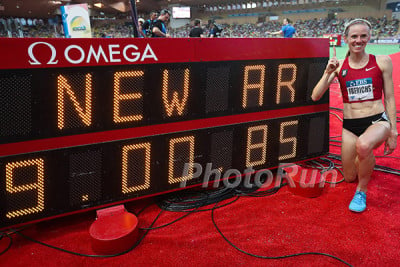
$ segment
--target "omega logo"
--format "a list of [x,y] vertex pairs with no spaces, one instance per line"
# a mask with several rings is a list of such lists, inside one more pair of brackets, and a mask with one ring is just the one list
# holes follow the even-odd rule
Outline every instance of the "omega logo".
[[28,62],[32,65],[41,65],[42,63],[37,60],[33,53],[33,49],[36,45],[41,44],[43,44],[49,47],[51,51],[51,57],[47,64],[57,64],[59,60],[55,61],[56,55],[56,50],[54,46],[46,42],[35,42],[29,46],[28,51],[29,56],[32,61],[30,61]]
[[[153,59],[154,61],[158,61],[158,59],[150,45],[148,43],[142,53],[136,45],[129,44],[122,47],[118,44],[111,44],[105,45],[105,49],[101,44],[95,49],[92,44],[88,49],[75,44],[72,44],[65,48],[63,55],[65,60],[71,64],[92,63],[98,63],[102,61],[106,63],[115,63],[122,62],[122,59],[128,62],[144,61],[148,59]],[[57,49],[52,44],[45,42],[35,42],[30,45],[28,49],[29,61],[30,65],[53,65],[58,64],[59,60],[57,58]],[[50,49],[51,55],[49,60],[45,63],[38,60],[34,53],[34,48],[38,45],[45,45]],[[71,57],[71,51],[75,55],[79,56],[76,58]]]

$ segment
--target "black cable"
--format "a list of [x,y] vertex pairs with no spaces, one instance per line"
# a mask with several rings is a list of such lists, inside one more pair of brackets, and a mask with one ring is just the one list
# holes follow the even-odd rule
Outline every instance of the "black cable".
[[332,115],[333,115],[339,119],[337,120],[343,121],[343,119],[337,114],[333,112],[328,112]]
[[[175,199],[170,199],[166,202],[164,202],[168,204],[158,205],[161,207],[161,211],[154,220],[149,227],[145,228],[139,228],[140,230],[144,230],[146,231],[142,236],[132,247],[127,250],[120,253],[109,255],[94,255],[79,253],[60,248],[40,241],[25,235],[17,230],[13,232],[35,243],[57,250],[74,255],[88,257],[99,257],[103,258],[114,257],[122,255],[127,253],[131,251],[140,244],[150,230],[159,229],[171,225],[176,222],[181,220],[193,213],[205,211],[209,211],[216,208],[204,209],[200,210],[199,207],[207,205],[212,201],[211,205],[215,203],[217,199],[218,203],[223,200],[231,197],[238,193],[235,188],[221,188],[210,193],[208,192],[199,192],[204,196],[202,197],[189,198],[188,196],[184,196],[174,197]],[[172,210],[177,212],[177,205],[182,204],[178,209],[178,211],[183,211],[188,213],[175,220],[171,222],[157,227],[153,227],[163,211],[168,211]],[[223,207],[231,204],[238,200],[239,196],[233,200],[223,205],[218,206]],[[136,213],[138,215],[142,213],[145,209],[152,205],[152,203],[149,204]],[[187,212],[188,206],[198,206],[194,209]],[[8,248],[5,250],[8,250],[11,245],[12,238],[7,234],[10,239],[10,243]],[[177,199],[181,199],[181,202],[176,202]],[[243,193],[243,190],[238,192]],[[277,188],[272,188],[275,189],[277,192]],[[157,202],[160,204],[161,202]]]
[[396,172],[396,173],[400,172],[400,170],[398,169],[392,168],[387,166],[379,165],[374,165],[378,168],[379,168],[389,171]]
[[211,211],[211,218],[214,226],[218,232],[227,243],[240,252],[253,257],[264,259],[280,259],[298,256],[307,255],[315,255],[326,256],[332,258],[341,262],[348,266],[352,266],[352,265],[341,259],[335,256],[329,254],[316,252],[308,252],[292,254],[280,256],[267,256],[259,255],[247,252],[241,249],[231,242],[222,232],[218,226],[215,221],[214,214],[216,207],[218,207],[218,203],[216,203]]
[[196,209],[195,209],[176,219],[171,222],[165,224],[160,226],[154,227],[144,228],[140,228],[140,230],[154,230],[166,227],[171,225],[177,222],[194,213],[197,212]]
[[[219,206],[221,208],[229,205],[235,202],[239,199],[239,196],[238,196],[233,200],[231,201]],[[213,209],[211,208],[205,208],[203,209],[197,209],[196,213],[208,211],[210,211]],[[177,211],[173,211],[176,212],[182,212],[184,213],[189,212],[189,213],[193,211],[191,210],[179,210]]]
[[[282,187],[285,185],[287,185],[282,183],[278,186],[267,190],[258,191],[260,188],[256,185],[249,186],[242,183],[237,186],[233,188],[227,187],[221,187],[213,190],[207,189],[200,191],[187,190],[165,196],[158,199],[157,203],[161,209],[168,211],[183,211],[192,210],[199,207],[217,203],[235,196],[239,196],[262,197],[271,195],[275,193]],[[260,181],[262,186],[269,177],[262,176]]]
[[391,168],[389,167],[379,165],[375,165],[374,170],[383,172],[392,174],[397,175],[399,175],[400,177],[400,170]]
[[330,146],[341,147],[341,145],[331,144],[330,145]]
[[339,154],[329,153],[326,157],[340,161],[341,161],[341,156]]
[[7,252],[11,247],[13,242],[13,240],[11,236],[7,233],[1,233],[0,236],[0,240],[1,240],[5,237],[7,237],[9,239],[9,243],[7,247],[2,251],[0,252],[0,256]]
[[[205,209],[201,209],[197,208],[193,210],[183,210],[173,211],[176,212],[181,212],[188,213],[174,220],[173,221],[160,226],[149,228],[140,228],[140,230],[154,230],[166,227],[167,226],[169,226],[177,222],[194,213],[204,212],[207,211],[211,211],[212,209],[213,208]],[[235,202],[239,199],[239,196],[233,200],[229,202],[219,206],[219,208],[221,208],[229,205]]]
[[[149,228],[143,228],[143,230],[151,230],[163,228],[183,219],[191,214],[206,211],[212,210],[212,208],[208,209],[199,209],[200,207],[221,202],[221,201],[237,196],[262,197],[274,194],[282,187],[287,184],[282,184],[282,180],[279,186],[266,190],[254,192],[260,188],[253,186],[249,188],[240,185],[234,188],[229,188],[223,187],[213,190],[206,190],[200,191],[188,190],[177,193],[164,196],[158,199],[157,203],[160,208],[166,211],[182,212],[186,212],[188,213],[169,223],[160,226]],[[229,205],[236,201],[239,197],[237,198],[223,206]]]
[[342,175],[342,179],[336,182],[329,181],[325,181],[326,183],[331,184],[338,184],[344,182],[345,180],[343,171],[338,167],[335,167],[335,170],[338,170]]
[[[326,183],[331,184],[338,184],[344,182],[344,176],[343,172],[340,168],[336,166],[334,162],[327,158],[321,157],[314,160],[308,161],[303,162],[302,164],[308,164],[306,165],[312,168],[318,169],[322,170],[320,171],[321,175],[326,172],[330,171],[331,170],[337,170],[341,173],[343,178],[342,179],[338,181],[333,181],[335,182],[325,180]],[[330,165],[326,167],[321,163],[317,161],[319,160],[329,164]]]
[[[279,189],[288,184],[281,181],[280,185],[267,190],[262,191],[250,192],[242,191],[244,189],[236,188],[237,197],[232,201],[228,203],[220,206],[218,201],[211,210],[212,218],[213,223],[217,230],[224,239],[231,245],[235,248],[244,253],[248,255],[254,256],[258,256],[254,254],[248,253],[242,250],[237,247],[224,236],[216,224],[214,218],[214,211],[219,208],[229,205],[238,200],[240,196],[259,197],[266,196],[274,194],[279,191]],[[328,254],[315,252],[309,252],[307,253],[300,253],[296,254],[277,257],[270,257],[260,256],[262,258],[273,258],[277,259],[311,254],[318,255],[328,256],[340,261],[350,266],[352,266],[342,260],[334,256]],[[190,202],[192,205],[193,199],[187,198],[183,198],[183,202],[184,203],[174,202],[169,202],[170,205],[174,205],[174,209],[178,207],[176,205],[182,204],[182,207],[179,207],[177,210],[181,212],[184,211],[183,207],[187,207],[186,202]],[[157,227],[151,229],[158,229],[170,225],[175,222],[180,220],[196,212],[201,212],[198,210],[185,211],[188,212],[189,213],[184,215],[170,223]],[[158,202],[161,208],[165,208],[170,211],[171,209],[170,207],[166,207],[162,202]],[[332,168],[333,163],[332,162],[328,168]],[[324,160],[331,162],[329,159]],[[201,211],[205,211],[207,209],[201,210]],[[197,196],[196,199],[200,199]],[[177,198],[182,198],[181,196]],[[200,201],[203,203],[205,201]],[[208,195],[205,196],[208,198]]]
[[[396,169],[385,166],[379,165],[375,165],[374,170],[379,171],[396,175],[400,175],[400,169]],[[339,155],[330,153],[327,157],[340,161],[341,161],[341,156]],[[386,156],[379,156],[382,157],[388,157]]]
[[[239,200],[240,196],[236,196],[236,198],[229,202],[223,204],[218,207],[219,208],[221,208],[232,204],[238,200]],[[203,209],[196,211],[199,212],[211,211],[214,208],[206,208],[208,209]]]
[[[120,256],[127,253],[131,251],[140,244],[140,242],[144,239],[148,232],[148,231],[162,228],[168,226],[172,225],[172,224],[177,222],[194,213],[206,211],[210,211],[212,209],[205,209],[199,210],[197,207],[195,210],[187,211],[183,211],[188,213],[173,221],[169,223],[156,227],[152,227],[158,219],[163,211],[162,209],[156,218],[149,227],[145,228],[139,228],[140,230],[144,230],[146,231],[140,239],[129,249],[123,252],[117,254],[109,255],[92,255],[79,253],[71,251],[50,245],[40,241],[36,240],[17,231],[12,232],[18,234],[27,239],[35,243],[67,253],[74,255],[80,256],[91,257],[106,257],[104,258]],[[8,247],[4,252],[0,253],[0,255],[4,253],[11,247],[12,239],[7,233],[3,233],[10,239],[10,243]],[[231,204],[238,200],[239,198],[238,196],[236,199],[220,206],[221,208]],[[138,213],[139,214],[148,207],[154,203],[152,203],[141,209]]]
[[272,195],[276,193],[283,187],[287,185],[289,183],[283,183],[283,179],[281,179],[280,184],[279,186],[276,186],[266,190],[258,190],[254,192],[246,193],[248,192],[238,191],[238,195],[240,196],[255,197],[263,197]]
[[[90,257],[97,258],[108,258],[120,256],[125,254],[131,251],[138,246],[147,235],[150,230],[146,230],[145,232],[140,239],[138,239],[132,247],[122,252],[116,254],[108,255],[94,255],[79,253],[71,251],[58,247],[45,243],[25,235],[17,230],[15,233],[25,238],[26,239],[44,246],[63,252],[78,256]],[[163,212],[163,210],[161,210],[151,224],[150,227],[152,227],[156,222]]]
[[153,205],[155,203],[149,203],[137,212],[130,211],[128,211],[132,213],[137,217],[139,217],[140,214],[149,207]]
[[243,194],[240,196],[251,197],[264,197],[272,195],[280,191],[278,190],[289,183],[285,183],[281,185],[283,186],[278,187],[274,187],[268,190],[260,191],[248,194]]
[[396,159],[400,159],[400,157],[385,155],[381,156],[379,155],[374,156],[377,158],[389,158]]
[[321,170],[320,172],[321,174],[330,170],[334,169],[334,163],[330,160],[325,161],[330,165],[326,167],[326,166],[323,165],[323,163],[321,163],[317,160],[321,159],[320,160],[323,158],[317,158],[319,159],[310,160],[312,161],[307,161],[300,165],[304,165],[304,163],[308,164],[306,165],[312,168]]
[[[40,244],[57,250],[75,255],[89,257],[116,257],[128,253],[138,246],[151,229],[152,230],[163,228],[183,219],[191,214],[199,212],[211,210],[211,215],[213,223],[220,235],[232,246],[241,252],[251,256],[267,259],[279,259],[304,255],[321,255],[330,257],[340,261],[349,266],[352,266],[344,261],[334,256],[325,253],[313,252],[300,253],[275,257],[262,256],[253,254],[240,249],[225,237],[216,224],[214,218],[214,212],[216,209],[224,207],[233,203],[238,200],[240,196],[259,197],[269,196],[276,193],[281,188],[288,183],[282,183],[282,179],[280,185],[267,190],[257,191],[253,188],[220,188],[211,192],[207,191],[199,191],[191,192],[185,195],[176,195],[162,201],[157,201],[157,203],[161,209],[160,213],[156,217],[148,228],[140,228],[140,230],[145,230],[145,232],[139,240],[129,249],[121,253],[110,255],[90,255],[73,252],[47,244],[29,237],[17,231],[15,232],[27,239]],[[188,213],[171,222],[160,226],[154,227],[153,226],[164,211],[186,212]],[[335,154],[328,154],[327,158],[317,158],[330,164],[326,167],[316,160],[311,161],[311,163],[316,165],[324,171],[336,169],[343,173],[329,158],[341,161],[340,156]],[[222,205],[218,205],[221,201],[233,197],[234,195],[238,196],[234,200]],[[207,209],[199,209],[199,207],[208,205],[211,204],[215,204],[213,208]],[[2,254],[11,247],[12,240],[11,236],[7,235],[10,240],[10,244]],[[153,204],[153,203],[143,208],[137,214],[142,213],[145,209]],[[383,166],[380,168],[390,171]],[[344,179],[336,183],[342,182]]]
[[343,112],[343,109],[335,107],[328,107],[331,109]]
[[[221,236],[233,247],[241,252],[251,256],[268,259],[279,259],[297,256],[306,255],[320,255],[330,257],[339,261],[349,266],[351,266],[350,264],[339,258],[329,254],[316,252],[310,252],[287,255],[275,257],[262,256],[253,254],[240,249],[227,239],[220,230],[215,222],[214,217],[214,213],[215,209],[222,207],[216,203],[212,209],[212,220],[214,225]],[[334,169],[338,170],[342,175],[343,179],[337,182],[325,181],[328,183],[336,184],[344,181],[344,176],[342,170],[336,166],[334,162],[328,158],[321,157],[306,164],[313,164],[310,166],[316,166],[324,172]],[[235,200],[235,201],[239,199],[239,196],[246,196],[260,197],[270,195],[275,193],[282,187],[287,184],[280,184],[282,185],[263,191],[258,191],[249,193],[240,191],[242,190],[236,188],[236,193],[239,195]],[[195,211],[188,211],[188,214],[172,222],[172,223],[182,219],[187,216],[193,213]],[[340,156],[332,154],[328,157],[332,157],[337,160],[341,160]],[[328,166],[324,166],[321,162],[318,162],[318,160],[328,164]],[[186,201],[191,202],[194,200],[192,199],[186,199]],[[178,205],[178,202],[173,203]],[[179,211],[183,211],[182,209]]]
[[196,191],[185,190],[174,194],[171,194],[158,198],[157,203],[160,208],[167,211],[175,211],[190,210],[204,206],[210,205],[232,197],[235,195],[235,188],[220,187],[222,188],[210,190]]

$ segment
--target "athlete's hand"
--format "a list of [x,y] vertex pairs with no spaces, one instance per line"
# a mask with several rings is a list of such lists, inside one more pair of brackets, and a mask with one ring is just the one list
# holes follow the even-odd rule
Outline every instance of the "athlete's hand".
[[398,133],[395,131],[391,131],[389,136],[385,143],[384,151],[384,155],[388,155],[392,153],[397,146],[397,141]]
[[333,50],[333,56],[328,62],[325,72],[329,74],[333,73],[339,66],[339,61],[336,56],[336,49],[334,45]]

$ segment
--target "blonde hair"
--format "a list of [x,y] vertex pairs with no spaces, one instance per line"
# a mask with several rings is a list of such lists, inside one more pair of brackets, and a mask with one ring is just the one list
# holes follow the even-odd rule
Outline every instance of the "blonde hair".
[[370,22],[364,19],[358,18],[356,19],[354,19],[345,24],[345,28],[343,34],[344,36],[348,36],[347,35],[349,31],[350,26],[356,25],[359,24],[363,24],[367,26],[368,26],[369,30],[373,29],[372,28],[372,26]]
[[[348,35],[350,26],[357,25],[357,24],[361,24],[366,25],[369,29],[370,32],[372,28],[372,27],[371,23],[368,21],[364,19],[359,18],[355,18],[357,19],[354,19],[345,24],[345,28],[343,34],[343,36],[347,36]],[[346,56],[347,58],[350,54],[350,50],[348,50],[347,54],[346,52]]]

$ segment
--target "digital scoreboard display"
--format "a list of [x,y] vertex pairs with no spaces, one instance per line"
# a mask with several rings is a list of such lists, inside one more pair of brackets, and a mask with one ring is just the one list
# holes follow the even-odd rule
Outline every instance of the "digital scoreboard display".
[[183,7],[173,6],[172,9],[172,17],[175,19],[190,19],[191,17],[191,8],[189,6]]
[[185,169],[195,163],[204,166],[211,163],[213,168],[222,172],[235,169],[242,172],[249,167],[258,170],[275,167],[284,162],[294,162],[320,156],[328,153],[329,127],[329,100],[326,94],[318,103],[311,100],[311,92],[325,68],[329,54],[328,39],[246,39],[155,39],[21,39],[3,38],[0,43],[0,166],[0,229],[121,203],[137,198],[164,193],[201,184],[203,180],[201,175],[194,175],[193,168]]

